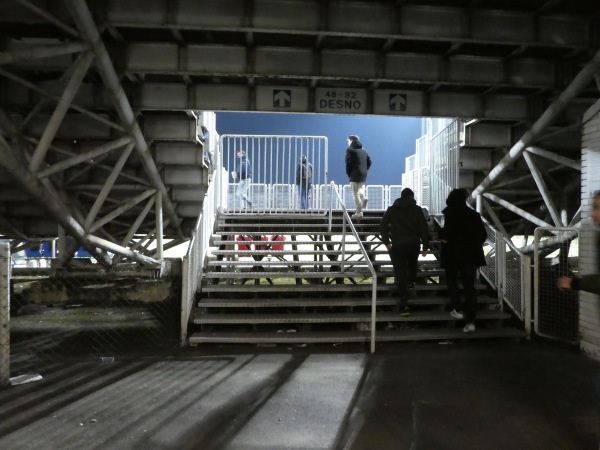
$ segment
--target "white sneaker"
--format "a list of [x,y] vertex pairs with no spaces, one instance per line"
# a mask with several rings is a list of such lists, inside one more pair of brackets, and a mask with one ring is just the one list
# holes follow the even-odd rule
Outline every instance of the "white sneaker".
[[475,332],[475,324],[473,323],[467,323],[463,329],[463,332],[467,333],[471,333]]
[[361,212],[358,212],[352,215],[352,218],[362,218],[363,216],[362,210]]
[[464,314],[461,312],[459,312],[454,309],[450,314],[452,317],[458,320],[460,320],[464,319]]

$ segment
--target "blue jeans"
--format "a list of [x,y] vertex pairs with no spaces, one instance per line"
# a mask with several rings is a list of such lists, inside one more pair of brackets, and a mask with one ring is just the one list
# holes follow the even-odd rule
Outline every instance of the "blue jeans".
[[247,207],[251,207],[252,205],[251,201],[248,198],[248,194],[250,187],[251,183],[251,179],[247,178],[245,179],[241,179],[238,184],[235,191],[235,195],[240,199],[240,208]]
[[300,202],[300,208],[302,209],[306,209],[309,207],[308,196],[311,187],[309,183],[308,185],[297,185]]

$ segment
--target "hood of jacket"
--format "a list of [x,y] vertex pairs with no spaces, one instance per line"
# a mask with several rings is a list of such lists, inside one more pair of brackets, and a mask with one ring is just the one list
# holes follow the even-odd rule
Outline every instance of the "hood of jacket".
[[394,201],[393,206],[393,207],[400,208],[407,208],[416,205],[416,201],[414,198],[410,198],[406,197],[408,198],[398,198]]
[[450,205],[446,207],[442,210],[442,214],[446,215],[453,214],[461,215],[464,214],[465,210],[467,210],[472,209],[465,203],[461,203],[463,204]]

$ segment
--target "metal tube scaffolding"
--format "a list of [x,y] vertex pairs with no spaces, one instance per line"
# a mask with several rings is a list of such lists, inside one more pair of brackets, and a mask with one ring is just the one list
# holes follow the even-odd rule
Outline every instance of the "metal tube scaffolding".
[[90,46],[96,57],[96,64],[99,73],[112,98],[118,113],[123,123],[134,138],[136,143],[135,148],[142,164],[154,187],[161,193],[163,200],[163,207],[170,218],[170,221],[180,238],[184,238],[180,225],[181,221],[169,197],[165,186],[156,167],[134,113],[122,87],[100,35],[98,29],[84,0],[64,0],[82,37]]
[[137,253],[106,240],[87,234],[75,218],[66,210],[62,207],[62,203],[51,196],[34,174],[30,173],[13,154],[12,150],[5,140],[0,138],[0,162],[21,185],[36,199],[45,199],[40,202],[53,218],[67,231],[81,243],[106,250],[114,253],[122,255],[136,262],[154,267],[159,264],[156,260]]
[[78,42],[69,43],[69,44],[50,46],[40,46],[9,52],[0,52],[0,65],[16,63],[22,61],[30,61],[34,59],[39,59],[58,56],[80,52],[86,48],[85,44]]
[[541,133],[557,116],[565,107],[568,103],[576,97],[579,92],[589,84],[600,70],[600,50],[595,55],[577,75],[565,90],[552,103],[532,126],[498,163],[478,186],[473,191],[470,199],[474,199],[485,192],[516,159],[521,156],[525,149],[535,141]]

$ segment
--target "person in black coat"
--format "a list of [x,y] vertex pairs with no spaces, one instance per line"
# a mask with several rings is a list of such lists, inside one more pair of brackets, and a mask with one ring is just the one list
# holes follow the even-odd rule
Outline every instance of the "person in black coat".
[[300,203],[301,209],[307,209],[309,206],[309,200],[311,195],[313,171],[313,166],[307,160],[306,155],[302,155],[296,171],[296,182]]
[[356,213],[351,217],[358,218],[363,216],[362,210],[367,206],[367,199],[364,194],[364,185],[366,181],[368,171],[371,165],[371,160],[368,154],[364,148],[358,136],[351,135],[347,137],[348,145],[345,158],[346,172],[349,179],[351,189],[353,194],[356,207]]
[[[451,313],[453,318],[467,320],[463,332],[475,332],[475,326],[477,302],[477,293],[475,287],[475,283],[478,267],[486,265],[483,249],[487,234],[480,215],[465,203],[469,193],[464,189],[453,189],[446,200],[447,207],[442,211],[444,215],[444,225],[438,236],[442,242],[441,251],[441,265],[445,269],[449,294],[454,309]],[[465,302],[464,313],[461,301],[460,292],[458,286],[458,278],[459,276],[464,290]]]
[[409,188],[404,188],[399,198],[386,210],[383,216],[380,227],[382,241],[388,250],[394,270],[395,282],[399,293],[401,313],[404,317],[410,315],[410,309],[408,305],[408,285],[414,285],[417,276],[419,252],[422,244],[422,255],[426,257],[429,247],[429,229],[422,208],[417,205],[414,196],[414,192]]

